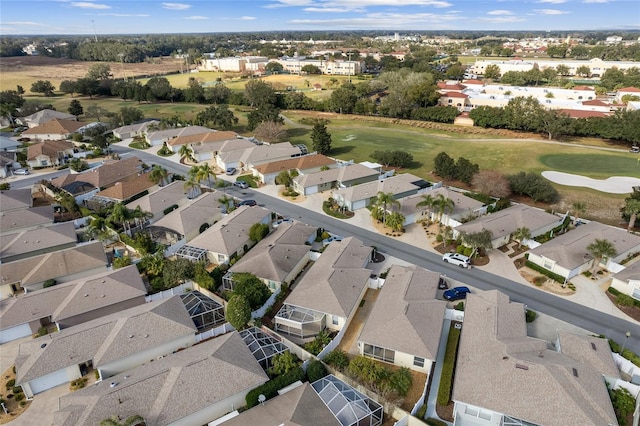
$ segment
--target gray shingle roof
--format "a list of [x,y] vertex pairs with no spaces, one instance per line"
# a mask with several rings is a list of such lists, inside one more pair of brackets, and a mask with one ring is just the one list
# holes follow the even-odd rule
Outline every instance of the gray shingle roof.
[[292,224],[282,224],[269,235],[262,240],[230,268],[230,272],[244,272],[251,273],[260,278],[278,282],[282,282],[286,277],[311,249],[311,245],[305,245],[306,241],[317,232],[317,227],[296,222]]
[[72,290],[72,283],[67,284],[62,284],[38,291],[28,293],[17,298],[11,298],[0,301],[0,329],[5,330],[12,327],[51,316],[58,305],[63,302]]
[[350,237],[340,241],[335,241],[329,244],[321,256],[300,280],[286,300],[287,304],[310,309],[320,312],[345,318],[356,308],[363,290],[367,285],[372,271],[364,267],[368,262],[373,248],[365,246],[360,240]]
[[32,206],[32,198],[31,189],[17,189],[13,190],[4,190],[0,191],[0,211],[4,212],[7,211],[17,209],[24,209],[28,208]]
[[300,175],[294,178],[295,183],[296,182],[304,188],[329,182],[334,182],[338,181],[343,182],[348,182],[352,180],[363,178],[376,176],[380,174],[378,171],[360,164],[353,164],[347,166],[335,168],[308,174]]
[[593,367],[562,353],[548,350],[546,342],[526,336],[526,325],[524,317],[524,304],[510,302],[506,295],[494,290],[467,296],[464,324],[459,345],[452,399],[512,416],[533,423],[543,425],[594,424],[598,425],[617,424],[616,419],[602,374]]
[[[58,332],[38,338],[20,345],[16,363],[17,372],[16,383],[23,383],[70,366],[93,360],[93,365],[99,367],[111,361],[118,360],[152,347],[156,347],[180,337],[196,333],[196,328],[178,295],[171,298],[145,304],[68,328]],[[40,346],[46,343],[45,348]]]
[[640,280],[640,262],[637,261],[632,264],[626,264],[623,270],[614,275],[614,277],[622,281],[636,280]]
[[215,218],[222,218],[222,205],[217,201],[225,195],[220,191],[206,193],[173,211],[152,224],[152,226],[166,228],[174,231],[184,236],[189,234],[200,228],[203,223],[209,223],[216,220]]
[[[346,201],[353,202],[360,200],[367,199],[377,196],[379,192],[396,195],[411,191],[416,191],[420,189],[417,185],[412,184],[410,179],[402,175],[397,175],[388,178],[364,183],[346,188],[340,189],[333,193],[340,194]],[[420,179],[415,177],[414,181]]]
[[155,215],[161,213],[167,208],[180,203],[187,198],[186,191],[184,188],[184,182],[180,181],[176,181],[162,187],[150,194],[146,195],[127,204],[127,208],[132,209],[139,207],[144,211],[149,212]]
[[64,222],[49,226],[0,236],[0,258],[10,257],[47,249],[66,244],[75,243],[77,238],[73,222]]
[[446,302],[435,299],[437,291],[440,274],[415,266],[405,266],[393,265],[390,270],[373,309],[363,328],[358,340],[377,346],[432,360],[436,359],[441,334]]
[[34,207],[26,209],[7,211],[0,213],[0,232],[9,232],[28,227],[53,223],[53,210],[51,206],[42,206],[40,207]]
[[483,203],[467,196],[460,192],[444,187],[429,190],[424,193],[413,195],[403,198],[399,201],[401,204],[399,211],[406,216],[425,209],[425,207],[418,207],[417,204],[424,200],[423,196],[430,195],[435,198],[438,194],[442,194],[446,198],[451,199],[454,203],[454,210],[449,216],[458,217],[474,210],[479,209],[484,205]]
[[[101,420],[117,415],[124,419],[134,415],[141,415],[148,426],[163,426],[177,421],[237,394],[245,392],[266,382],[268,378],[237,332],[232,332],[146,364],[60,398],[59,411],[54,414],[54,426],[97,425]],[[113,388],[110,383],[118,383]]]
[[151,141],[160,140],[167,140],[178,137],[199,134],[205,133],[209,133],[213,130],[202,126],[187,126],[185,127],[175,128],[150,132],[147,132],[147,140]]
[[587,247],[596,239],[605,239],[611,242],[615,247],[619,254],[626,252],[632,248],[640,246],[640,237],[630,233],[625,230],[592,221],[592,222],[582,225],[564,234],[556,236],[555,238],[531,250],[531,253],[551,259],[555,261],[561,266],[569,269],[573,269],[587,262],[592,258]]

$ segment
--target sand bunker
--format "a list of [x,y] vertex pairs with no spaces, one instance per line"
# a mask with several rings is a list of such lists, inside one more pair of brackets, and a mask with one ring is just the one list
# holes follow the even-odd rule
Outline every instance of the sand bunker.
[[634,186],[640,186],[640,179],[631,177],[615,176],[603,180],[591,178],[579,175],[553,171],[545,171],[541,173],[543,177],[555,183],[562,185],[584,187],[594,189],[603,192],[618,194],[624,194],[631,193]]

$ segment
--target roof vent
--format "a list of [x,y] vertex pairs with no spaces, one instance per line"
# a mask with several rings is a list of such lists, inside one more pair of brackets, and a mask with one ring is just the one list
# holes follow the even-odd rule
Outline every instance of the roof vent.
[[572,368],[573,376],[577,378],[579,377],[578,372],[576,368]]
[[597,351],[597,345],[596,347],[595,343],[591,342],[591,346],[592,350]]
[[539,357],[543,358],[544,356],[543,352],[541,350],[538,355]]
[[103,278],[103,280],[101,280],[101,283],[105,283],[106,282]]
[[528,370],[529,369],[527,365],[521,364],[516,363],[515,366],[516,368],[524,370]]
[[47,345],[47,343],[42,343],[40,346],[40,348],[45,348]]
[[88,297],[89,295],[85,293],[84,296],[84,297]]
[[128,336],[130,337],[128,338],[132,338],[135,336],[132,334]]
[[508,360],[509,358],[509,356],[503,356],[502,359],[504,360]]
[[111,388],[113,388],[117,386],[119,384],[116,382],[111,382],[110,385]]
[[106,296],[103,294],[102,293],[101,298],[104,298]]

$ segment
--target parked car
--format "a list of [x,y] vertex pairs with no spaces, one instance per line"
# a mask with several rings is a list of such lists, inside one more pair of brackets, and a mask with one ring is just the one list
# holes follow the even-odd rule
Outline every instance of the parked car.
[[238,203],[238,206],[248,206],[252,207],[257,205],[257,203],[255,200],[249,199],[247,200],[245,200]]
[[466,298],[467,294],[471,292],[469,288],[465,286],[455,287],[451,289],[447,290],[443,293],[443,297],[447,300],[452,301]]
[[331,235],[330,237],[323,240],[322,242],[323,246],[327,246],[329,244],[334,241],[342,241],[343,239],[343,237],[336,235]]
[[461,254],[457,253],[445,253],[442,258],[445,263],[449,263],[465,268],[470,268],[471,264],[470,258]]
[[640,147],[634,145],[629,151],[629,152],[634,153],[640,153]]
[[249,186],[247,182],[243,181],[235,181],[233,184],[233,185],[242,189],[247,189]]
[[29,170],[25,168],[17,168],[19,169],[15,169],[13,172],[14,175],[26,175],[30,174]]
[[233,167],[230,167],[226,169],[226,175],[228,175],[230,176],[235,174],[237,170]]

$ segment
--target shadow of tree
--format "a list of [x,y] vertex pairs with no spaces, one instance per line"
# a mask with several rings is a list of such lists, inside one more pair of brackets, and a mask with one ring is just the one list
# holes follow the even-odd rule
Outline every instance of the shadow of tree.
[[311,133],[311,129],[303,128],[289,128],[291,129],[287,129],[286,133],[289,138],[305,136]]
[[355,149],[355,146],[347,145],[343,146],[337,147],[332,148],[329,154],[332,156],[336,156],[345,154],[350,152]]

